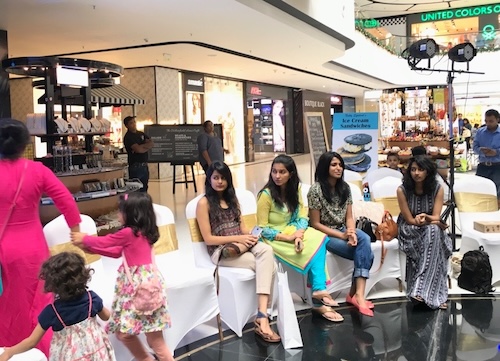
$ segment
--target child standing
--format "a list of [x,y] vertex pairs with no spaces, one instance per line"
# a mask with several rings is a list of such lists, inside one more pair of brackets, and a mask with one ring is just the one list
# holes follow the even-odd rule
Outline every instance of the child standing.
[[7,361],[13,356],[33,348],[51,327],[54,331],[50,347],[49,361],[81,360],[96,361],[115,361],[114,351],[104,330],[97,322],[95,316],[97,315],[104,321],[109,320],[110,312],[103,305],[102,299],[92,291],[87,290],[86,286],[91,277],[92,270],[86,268],[84,259],[79,254],[68,252],[63,252],[48,259],[42,266],[39,277],[45,281],[44,290],[55,294],[55,301],[43,309],[38,318],[38,324],[30,336],[18,344],[10,348],[6,348],[4,353],[0,357],[0,361]]
[[[91,236],[77,232],[72,232],[72,241],[74,245],[104,256],[116,258],[123,256],[125,263],[119,267],[110,321],[108,325],[108,332],[116,333],[117,337],[129,350],[137,361],[154,361],[151,355],[147,352],[137,335],[145,332],[148,344],[153,349],[159,361],[174,361],[173,357],[163,338],[162,330],[170,326],[170,318],[167,307],[165,283],[154,262],[153,245],[159,238],[159,231],[157,225],[151,197],[146,193],[142,192],[120,195],[118,207],[121,223],[124,227],[116,233],[103,236]],[[163,292],[164,300],[163,305],[147,315],[136,311],[132,302],[134,294],[139,284],[155,280],[159,279]],[[128,266],[133,284],[130,283],[126,270]]]

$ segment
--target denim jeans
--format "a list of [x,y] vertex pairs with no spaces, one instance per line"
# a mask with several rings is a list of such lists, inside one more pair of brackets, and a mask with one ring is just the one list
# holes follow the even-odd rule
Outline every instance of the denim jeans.
[[[369,236],[359,229],[356,229],[357,241],[357,246],[353,247],[349,245],[346,240],[344,240],[330,236],[326,246],[328,251],[344,258],[349,259],[354,261],[354,267],[353,278],[363,277],[368,279],[371,266],[372,266],[374,257],[371,248],[371,241]],[[339,230],[345,233],[345,227]]]
[[129,174],[129,179],[133,179],[136,178],[140,180],[143,184],[143,188],[142,188],[138,191],[143,192],[147,192],[148,188],[149,174],[149,169],[147,164],[145,165],[141,165],[134,164],[130,165],[128,170]]
[[477,167],[476,175],[479,176],[487,178],[491,180],[495,183],[497,190],[497,198],[499,198],[500,200],[500,165],[497,164],[489,166],[483,164],[479,164]]

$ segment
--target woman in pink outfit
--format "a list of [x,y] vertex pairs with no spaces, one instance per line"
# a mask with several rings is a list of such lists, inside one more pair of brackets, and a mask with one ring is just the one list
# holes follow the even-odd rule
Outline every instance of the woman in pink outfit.
[[[11,119],[0,119],[0,175],[2,175],[0,197],[0,263],[3,286],[3,293],[0,297],[0,347],[10,347],[27,338],[38,323],[37,317],[46,305],[52,302],[52,296],[43,292],[43,283],[38,277],[42,263],[50,257],[39,216],[39,205],[42,194],[46,194],[52,198],[56,206],[65,217],[68,225],[73,231],[79,231],[80,216],[76,203],[68,190],[49,169],[40,163],[20,158],[30,139],[28,130],[22,122]],[[51,336],[48,332],[37,347],[48,355]],[[9,212],[19,187],[19,192],[12,213]]]

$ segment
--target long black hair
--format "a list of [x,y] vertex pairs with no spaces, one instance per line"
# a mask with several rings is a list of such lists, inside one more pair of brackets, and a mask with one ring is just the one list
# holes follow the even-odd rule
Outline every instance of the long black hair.
[[403,181],[403,186],[407,192],[415,192],[415,182],[411,175],[411,168],[414,164],[423,170],[427,171],[427,174],[423,184],[423,194],[431,194],[436,188],[438,183],[436,177],[437,173],[437,169],[436,165],[432,160],[425,156],[417,156],[410,159],[407,171],[404,176]]
[[[283,207],[286,204],[290,213],[294,213],[299,206],[299,199],[298,188],[300,181],[298,174],[296,165],[293,159],[287,155],[279,155],[272,160],[271,171],[269,175],[269,179],[267,183],[259,193],[260,194],[264,189],[269,188],[273,200],[279,207]],[[272,167],[276,164],[283,164],[284,166],[290,174],[290,178],[286,184],[285,195],[283,200],[281,189],[277,186],[272,178]]]
[[234,187],[233,182],[232,174],[228,166],[223,161],[214,161],[208,168],[206,174],[205,191],[205,195],[208,201],[210,213],[217,220],[222,210],[220,203],[220,196],[218,192],[214,190],[211,184],[211,178],[214,172],[218,172],[227,182],[227,187],[222,194],[222,198],[227,204],[229,208],[236,210],[237,217],[236,221],[240,220],[241,211]]
[[23,122],[9,118],[0,119],[0,158],[13,159],[13,160],[19,158],[22,154],[30,140],[29,132],[26,126]]
[[[333,202],[332,194],[338,194],[340,201],[340,206],[343,206],[349,197],[350,189],[349,185],[344,180],[344,174],[345,164],[343,158],[336,152],[330,151],[322,154],[319,158],[315,173],[315,181],[319,183],[324,197],[329,203]],[[338,159],[342,168],[342,175],[337,181],[333,190],[329,182],[330,173],[329,175],[330,164],[334,158]]]
[[131,227],[136,237],[141,233],[149,242],[152,246],[159,238],[159,230],[156,223],[156,218],[153,207],[152,199],[150,195],[145,192],[135,192],[133,193],[120,195],[118,208],[124,219],[124,227]]
[[87,284],[90,280],[94,270],[86,267],[84,258],[77,253],[69,252],[63,252],[51,257],[43,263],[39,274],[39,278],[44,281],[44,291],[48,293],[50,292],[54,293],[63,301],[67,301],[77,299],[82,296],[87,292]]

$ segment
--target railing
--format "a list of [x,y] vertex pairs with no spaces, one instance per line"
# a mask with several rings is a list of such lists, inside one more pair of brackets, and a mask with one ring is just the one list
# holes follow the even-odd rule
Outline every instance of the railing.
[[[428,36],[429,37],[434,39],[439,46],[439,54],[445,54],[452,47],[457,44],[467,42],[472,43],[478,52],[485,52],[500,51],[500,29],[486,29],[486,32],[483,28],[483,32],[477,32],[459,33],[436,36]],[[427,37],[427,36],[415,37],[409,37],[394,35],[384,38],[378,38],[362,26],[356,25],[356,30],[360,32],[371,41],[383,48],[392,54],[400,56],[403,51],[414,42]]]

